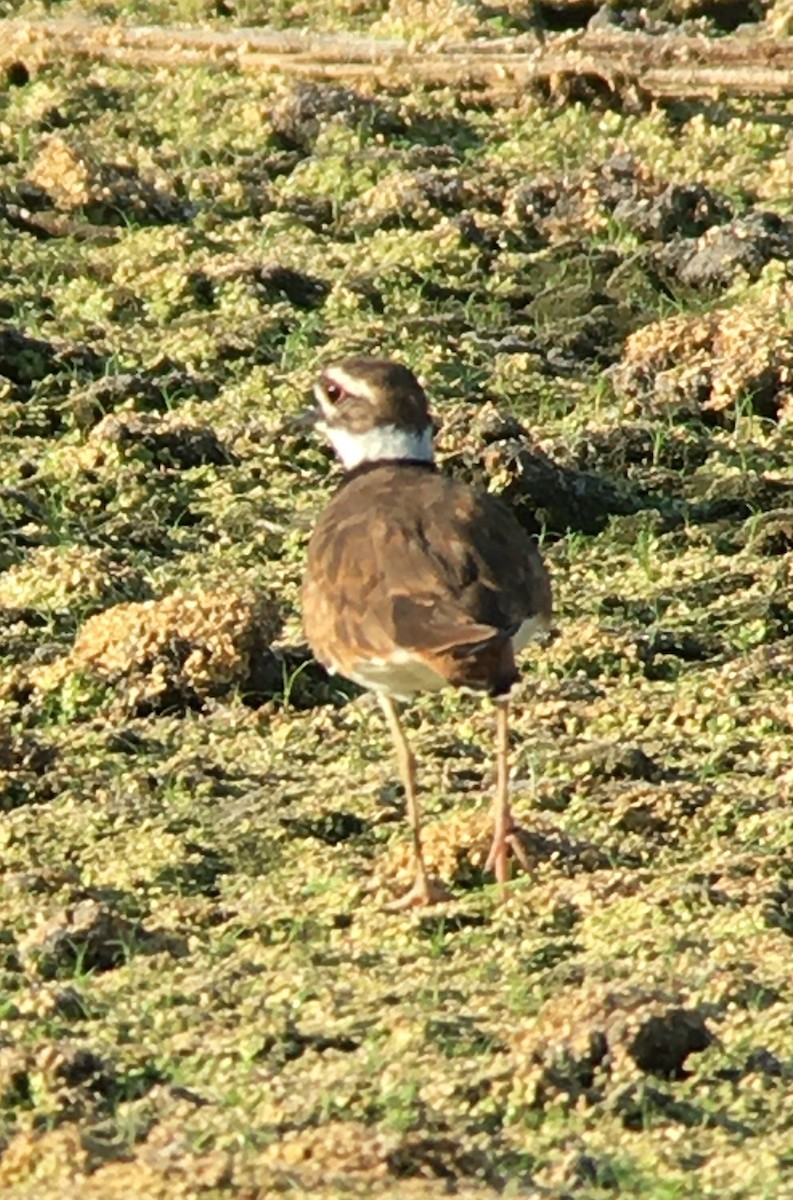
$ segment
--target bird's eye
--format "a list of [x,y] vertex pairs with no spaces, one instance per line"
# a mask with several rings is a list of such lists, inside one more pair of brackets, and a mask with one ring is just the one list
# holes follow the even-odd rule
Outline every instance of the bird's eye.
[[344,393],[343,389],[337,384],[329,380],[325,385],[325,392],[328,398],[332,403],[336,403],[343,397]]

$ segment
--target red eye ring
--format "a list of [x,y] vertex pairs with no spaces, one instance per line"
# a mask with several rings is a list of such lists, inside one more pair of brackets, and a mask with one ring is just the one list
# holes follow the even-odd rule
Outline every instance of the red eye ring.
[[336,383],[334,379],[325,379],[325,395],[332,404],[338,404],[349,395],[347,389],[342,387],[341,383]]

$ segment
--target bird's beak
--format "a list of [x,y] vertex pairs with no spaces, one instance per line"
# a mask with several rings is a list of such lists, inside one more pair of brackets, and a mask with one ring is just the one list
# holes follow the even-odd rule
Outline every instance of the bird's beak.
[[320,408],[316,405],[311,405],[296,415],[296,423],[300,429],[313,429],[321,419],[322,415]]
[[329,404],[328,399],[321,381],[314,383],[313,392],[315,403],[307,413],[307,419],[311,425],[321,433],[325,432],[326,424],[333,407]]
[[297,427],[302,430],[318,428],[321,430],[325,415],[323,403],[323,393],[320,382],[314,384],[308,406],[296,417]]
[[312,407],[303,410],[293,415],[286,417],[281,427],[282,432],[297,434],[314,428],[321,415],[320,410],[316,407]]
[[281,436],[287,435],[298,436],[315,428],[322,415],[318,406],[311,406],[291,415],[285,417],[278,428],[277,434]]

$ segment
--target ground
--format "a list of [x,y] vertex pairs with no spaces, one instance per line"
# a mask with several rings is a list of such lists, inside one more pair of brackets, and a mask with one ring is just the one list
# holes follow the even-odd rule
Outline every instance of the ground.
[[[173,67],[47,58],[5,63],[0,105],[0,857],[0,1193],[9,1200],[55,1197],[473,1196],[778,1198],[793,1195],[793,992],[791,986],[793,791],[793,212],[792,103],[714,100],[653,105],[635,94],[500,94],[301,83],[198,64]],[[404,718],[420,761],[429,859],[455,897],[435,910],[394,914],[385,906],[409,880],[408,840],[386,732],[376,705],[313,663],[300,634],[299,589],[309,529],[340,477],[328,451],[297,422],[319,363],[356,351],[397,356],[423,376],[437,419],[444,468],[504,496],[540,543],[554,579],[557,636],[527,654],[514,707],[512,750],[516,804],[536,867],[514,881],[503,905],[485,871],[495,715],[491,704],[452,693],[419,700]],[[595,6],[450,3],[424,6],[422,35],[500,36],[589,19]],[[746,17],[784,31],[786,6],[680,3],[612,7],[610,19],[631,28],[676,21],[714,38]],[[268,4],[266,20],[400,36],[417,18],[414,4]],[[236,23],[264,19],[262,4],[157,4],[83,4],[88,17]],[[3,15],[48,16],[44,2],[2,5]]]

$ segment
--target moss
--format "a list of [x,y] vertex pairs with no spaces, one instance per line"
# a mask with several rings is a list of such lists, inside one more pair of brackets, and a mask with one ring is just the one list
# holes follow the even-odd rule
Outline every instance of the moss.
[[95,678],[113,685],[126,707],[133,711],[159,711],[163,708],[200,705],[203,699],[238,689],[244,693],[257,688],[278,622],[276,611],[267,597],[229,591],[188,594],[177,592],[162,600],[114,605],[88,619],[80,629],[69,657],[33,673],[32,680],[44,693],[77,677]]
[[103,608],[113,601],[141,590],[141,579],[106,549],[62,545],[36,547],[18,564],[9,568],[0,575],[0,605],[12,609],[33,609],[47,613],[71,611],[83,612]]
[[[591,1200],[607,1195],[769,1197],[783,1193],[790,1161],[790,1027],[791,500],[787,102],[715,101],[619,109],[552,95],[502,99],[453,87],[387,92],[378,79],[298,83],[201,64],[167,70],[100,61],[32,63],[27,78],[11,71],[2,90],[0,233],[0,864],[0,1190],[12,1200],[57,1194],[224,1197],[306,1190],[322,1198],[542,1191]],[[455,897],[435,912],[396,915],[383,910],[409,869],[409,840],[385,729],[367,700],[308,661],[299,624],[299,591],[308,532],[339,477],[326,449],[298,423],[319,362],[356,351],[396,354],[424,377],[438,423],[443,468],[507,496],[540,539],[554,579],[558,634],[525,660],[511,725],[515,798],[533,873],[516,877],[502,906],[486,872],[494,731],[491,708],[454,693],[420,698],[404,718],[419,761],[429,860]],[[589,5],[411,5],[202,3],[82,6],[102,18],[372,30],[456,39],[590,19]],[[648,21],[684,18],[715,30],[736,5],[645,5]],[[37,0],[26,0],[13,14],[51,16]],[[781,3],[769,7],[768,28],[785,23]]]

